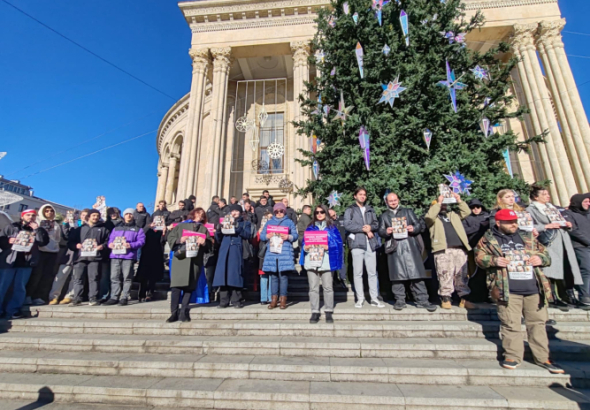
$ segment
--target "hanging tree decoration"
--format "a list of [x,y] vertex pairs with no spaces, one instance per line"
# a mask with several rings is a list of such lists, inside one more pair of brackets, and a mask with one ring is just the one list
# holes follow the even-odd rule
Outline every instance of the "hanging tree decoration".
[[388,56],[389,55],[391,50],[389,46],[386,44],[385,44],[382,50],[383,54],[386,56]]
[[249,143],[252,149],[252,151],[256,151],[258,147],[259,142],[260,142],[259,138],[257,138],[257,133],[255,128],[253,131],[252,129],[253,134],[251,138],[249,139]]
[[382,84],[382,88],[383,90],[381,100],[380,98],[379,103],[389,103],[392,109],[395,99],[400,97],[400,93],[406,90],[407,88],[401,86],[401,82],[399,82],[399,75],[393,82],[389,82],[389,84]]
[[488,71],[478,65],[475,68],[471,69],[470,69],[475,77],[476,78],[480,80],[483,80],[488,78]]
[[364,126],[361,126],[359,133],[359,141],[360,145],[363,150],[363,154],[365,165],[367,170],[370,170],[370,136],[368,132]]
[[259,122],[260,128],[263,128],[265,123],[268,118],[268,114],[265,107],[265,84],[266,82],[264,80],[263,85],[263,104],[258,117],[259,118]]
[[236,122],[235,126],[238,131],[244,133],[251,130],[255,129],[255,120],[248,120],[248,119],[245,113],[244,116],[240,117]]
[[453,190],[453,192],[459,194],[463,193],[470,196],[470,185],[474,182],[466,179],[463,175],[457,171],[453,174],[443,176],[450,182],[450,186]]
[[511,165],[509,149],[507,147],[503,152],[503,156],[505,161],[506,169],[511,177],[513,178],[514,177],[513,174],[512,165]]
[[453,108],[455,113],[457,112],[456,90],[462,90],[467,86],[463,83],[459,82],[460,78],[456,80],[454,71],[452,71],[449,64],[447,59],[446,64],[446,69],[447,81],[439,81],[438,85],[444,86],[448,88]]
[[428,151],[429,150],[431,143],[433,132],[426,128],[423,132],[423,138],[427,147]]
[[372,9],[374,10],[375,14],[380,26],[382,26],[382,14],[383,0],[372,0]]
[[401,10],[400,17],[400,21],[403,34],[404,34],[406,46],[409,47],[410,42],[409,33],[409,26],[408,17],[407,13],[403,10]]
[[348,2],[344,2],[343,5],[343,10],[346,15],[349,15],[350,11],[350,10]]
[[352,17],[355,23],[355,25],[358,24],[359,17],[358,13],[355,12]]
[[310,151],[314,154],[316,154],[321,143],[321,142],[314,133],[310,139]]
[[316,180],[318,179],[319,171],[319,164],[316,159],[315,161],[314,159],[312,166],[313,173]]
[[280,159],[284,154],[284,148],[282,144],[276,142],[271,144],[267,147],[267,151],[268,155],[271,159]]
[[483,133],[486,138],[491,135],[491,134],[493,131],[491,127],[491,123],[489,119],[487,117],[483,117],[480,123],[480,127]]
[[331,76],[335,76],[336,74],[336,67],[333,67],[330,73]]
[[350,106],[346,107],[345,104],[342,91],[340,91],[340,99],[338,109],[336,112],[336,116],[331,121],[340,120],[342,124],[344,124],[351,111],[354,109],[354,106]]
[[356,56],[359,69],[361,78],[364,78],[364,72],[363,70],[364,66],[363,57],[364,59],[364,54],[362,46],[361,46],[360,42],[357,42],[356,51]]
[[448,39],[450,45],[456,42],[456,43],[464,45],[466,33],[458,33],[456,36],[453,31],[445,32],[444,31],[439,33]]
[[326,198],[328,201],[330,209],[331,208],[335,206],[340,206],[340,200],[342,195],[335,190],[330,193],[330,195]]

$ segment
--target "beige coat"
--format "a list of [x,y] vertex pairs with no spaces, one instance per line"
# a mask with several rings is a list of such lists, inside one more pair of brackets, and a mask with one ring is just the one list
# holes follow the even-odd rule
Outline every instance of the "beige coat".
[[[425,220],[430,232],[432,252],[444,251],[447,247],[446,237],[443,223],[438,216],[442,207],[438,203],[431,206],[428,212],[425,216]],[[471,250],[468,239],[461,221],[471,214],[471,211],[468,205],[462,200],[458,205],[459,212],[450,211],[448,213],[451,223],[465,247],[467,251]]]

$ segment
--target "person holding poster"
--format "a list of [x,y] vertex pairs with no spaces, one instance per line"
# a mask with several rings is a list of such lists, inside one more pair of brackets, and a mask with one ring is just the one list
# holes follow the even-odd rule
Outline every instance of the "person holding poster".
[[252,236],[251,222],[243,220],[242,213],[242,207],[237,203],[229,206],[230,210],[230,214],[233,219],[233,229],[234,233],[228,234],[224,233],[224,229],[217,229],[215,235],[215,239],[220,245],[213,283],[213,287],[220,287],[220,303],[218,308],[227,308],[230,303],[236,308],[243,308],[241,290],[244,285],[244,276],[245,271],[244,256],[244,240],[249,240]]
[[[395,299],[394,310],[401,310],[405,308],[406,288],[405,283],[409,283],[412,294],[417,307],[426,309],[430,312],[434,312],[438,307],[429,303],[427,290],[424,280],[428,278],[424,266],[421,249],[425,246],[419,242],[420,236],[426,229],[425,223],[415,215],[412,209],[401,207],[398,195],[394,193],[389,193],[386,198],[387,210],[380,216],[379,225],[379,235],[385,242],[385,252],[387,256],[389,271],[389,276],[392,283],[392,289]],[[405,233],[395,232],[400,230],[399,226]]]
[[145,244],[146,238],[144,230],[137,226],[134,219],[134,210],[130,207],[123,212],[124,223],[114,228],[109,237],[108,246],[111,250],[110,258],[111,266],[111,287],[110,298],[104,305],[113,305],[118,304],[122,306],[128,305],[134,272],[133,266],[137,260],[137,251]]
[[521,320],[524,316],[529,344],[536,364],[555,374],[561,374],[565,371],[549,360],[549,343],[546,329],[547,305],[553,298],[550,284],[540,268],[549,266],[552,262],[549,252],[532,236],[519,231],[517,213],[508,209],[500,209],[495,216],[495,225],[484,234],[475,249],[476,264],[486,270],[491,298],[497,303],[498,316],[501,323],[500,330],[504,355],[501,366],[507,369],[515,369],[521,364],[524,354],[524,344]]
[[[0,234],[0,314],[5,305],[4,316],[9,319],[17,319],[22,317],[21,309],[26,298],[26,286],[32,271],[32,267],[36,265],[40,257],[39,247],[46,246],[50,240],[48,233],[36,223],[36,210],[29,209],[22,212],[20,220],[4,227]],[[13,289],[12,295],[6,304],[5,297],[12,284]]]
[[[192,292],[196,290],[199,278],[204,266],[204,256],[210,249],[212,245],[211,238],[208,230],[205,226],[207,219],[205,210],[199,207],[189,212],[187,219],[175,226],[169,234],[167,240],[170,247],[174,252],[174,259],[171,268],[171,316],[165,321],[171,323],[179,320],[184,322],[191,321],[188,307]],[[193,257],[189,257],[186,246],[187,239],[191,236],[189,232],[199,234],[196,240],[197,247],[197,255]],[[181,302],[181,292],[183,294]],[[180,302],[182,307],[179,309]]]
[[271,302],[268,306],[269,310],[276,308],[280,297],[280,309],[286,309],[287,305],[288,277],[288,273],[295,271],[293,251],[293,242],[298,240],[298,236],[296,227],[292,220],[286,217],[286,206],[281,202],[274,204],[273,211],[274,215],[265,225],[260,235],[260,241],[268,241],[262,270],[266,273],[270,273],[272,295]]
[[[554,298],[552,306],[562,311],[568,311],[569,307],[564,298],[575,307],[577,300],[573,290],[574,285],[584,285],[575,252],[568,232],[572,230],[573,224],[565,219],[559,210],[550,202],[551,198],[547,188],[533,185],[530,193],[531,204],[526,209],[532,216],[535,228],[539,233],[538,239],[546,248],[552,261],[551,265],[543,268],[543,273],[550,281]],[[567,218],[571,220],[571,214],[566,214]]]
[[302,242],[302,251],[300,255],[300,264],[305,267],[308,276],[310,305],[312,312],[310,323],[318,323],[321,317],[319,288],[321,283],[323,289],[326,323],[333,323],[334,297],[332,272],[340,270],[343,264],[343,244],[338,228],[329,216],[327,206],[320,205],[315,208],[313,221],[304,232],[304,238]]

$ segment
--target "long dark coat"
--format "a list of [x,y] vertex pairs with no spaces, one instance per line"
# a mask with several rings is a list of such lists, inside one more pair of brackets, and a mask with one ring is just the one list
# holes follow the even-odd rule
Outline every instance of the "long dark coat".
[[244,281],[242,275],[244,271],[243,246],[243,239],[247,240],[251,238],[251,223],[239,217],[236,221],[235,234],[231,235],[224,235],[219,227],[216,232],[216,241],[221,243],[219,251],[213,284],[213,287],[226,286],[242,288]]
[[197,257],[180,259],[175,256],[173,257],[172,266],[170,287],[178,287],[185,288],[189,291],[195,290],[197,285],[199,275],[203,266],[203,255],[212,247],[212,242],[207,229],[204,225],[192,222],[184,222],[179,224],[171,230],[168,236],[168,243],[171,249],[175,251],[181,247],[180,240],[182,236],[183,230],[188,230],[205,234],[206,238],[206,243],[199,247]]
[[415,215],[413,211],[407,208],[399,207],[396,215],[390,210],[385,211],[381,216],[379,222],[379,235],[386,241],[392,239],[393,235],[387,235],[387,228],[392,226],[391,221],[393,217],[406,217],[408,226],[414,226],[414,231],[408,234],[408,238],[395,240],[397,243],[396,251],[387,255],[389,274],[390,280],[395,281],[418,279],[427,279],[421,252],[418,241],[420,234],[426,230],[425,222]]

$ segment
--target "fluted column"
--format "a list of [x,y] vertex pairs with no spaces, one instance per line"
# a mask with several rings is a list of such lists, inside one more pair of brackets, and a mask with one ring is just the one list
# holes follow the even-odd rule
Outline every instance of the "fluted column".
[[[549,131],[545,138],[548,152],[552,166],[558,196],[560,205],[569,203],[570,196],[577,192],[577,188],[571,167],[561,136],[560,132],[551,104],[537,55],[534,43],[534,35],[537,30],[537,24],[525,24],[527,25],[515,24],[514,29],[517,37],[521,37],[520,49],[527,71],[530,75],[529,81],[541,126]],[[558,165],[554,168],[553,163]]]
[[[517,67],[521,85],[525,95],[526,100],[526,104],[530,111],[529,118],[534,131],[531,136],[542,134],[545,129],[541,125],[537,111],[534,98],[531,87],[530,71],[528,72],[524,62],[525,58],[521,52],[521,47],[524,47],[523,42],[523,36],[515,34],[512,39],[513,53],[519,60]],[[558,198],[554,174],[554,168],[558,166],[550,161],[547,145],[542,143],[537,145],[541,159],[546,178],[553,182],[549,187],[552,198]]]
[[223,48],[212,48],[210,51],[214,58],[213,67],[212,111],[213,127],[212,143],[213,145],[213,156],[211,159],[211,166],[207,167],[206,177],[207,185],[208,199],[217,194],[221,188],[220,184],[221,148],[222,137],[226,101],[228,77],[231,64],[231,47],[225,47]]
[[204,90],[208,67],[210,61],[209,54],[209,50],[206,48],[199,49],[195,48],[190,48],[189,53],[192,60],[193,69],[186,130],[185,138],[187,139],[185,146],[187,148],[183,153],[187,160],[181,162],[181,174],[185,176],[183,187],[179,195],[184,198],[190,195],[195,194],[198,169],[198,160],[199,156],[197,155],[199,128],[201,123],[202,107],[202,102],[204,98]]
[[165,200],[166,182],[167,182],[168,174],[168,166],[164,164],[162,164],[157,175],[158,175],[158,179],[156,199],[156,204],[161,200]]
[[[306,89],[305,82],[309,82],[309,66],[308,59],[310,50],[308,41],[291,42],[291,48],[293,55],[293,69],[294,73],[293,78],[294,116],[294,121],[300,121],[302,118],[302,111],[299,96],[306,97]],[[302,188],[306,186],[307,180],[311,178],[310,167],[304,167],[294,159],[302,159],[303,155],[299,151],[299,149],[307,149],[308,144],[306,135],[297,134],[295,128],[293,134],[292,154],[290,160],[290,167],[293,174],[293,182],[298,188]],[[293,202],[294,208],[298,208],[304,203],[304,198],[298,197]]]
[[173,200],[173,195],[175,191],[175,180],[178,166],[178,162],[180,158],[178,154],[171,154],[169,161],[168,176],[166,186],[166,192],[165,199],[168,204],[171,204]]

